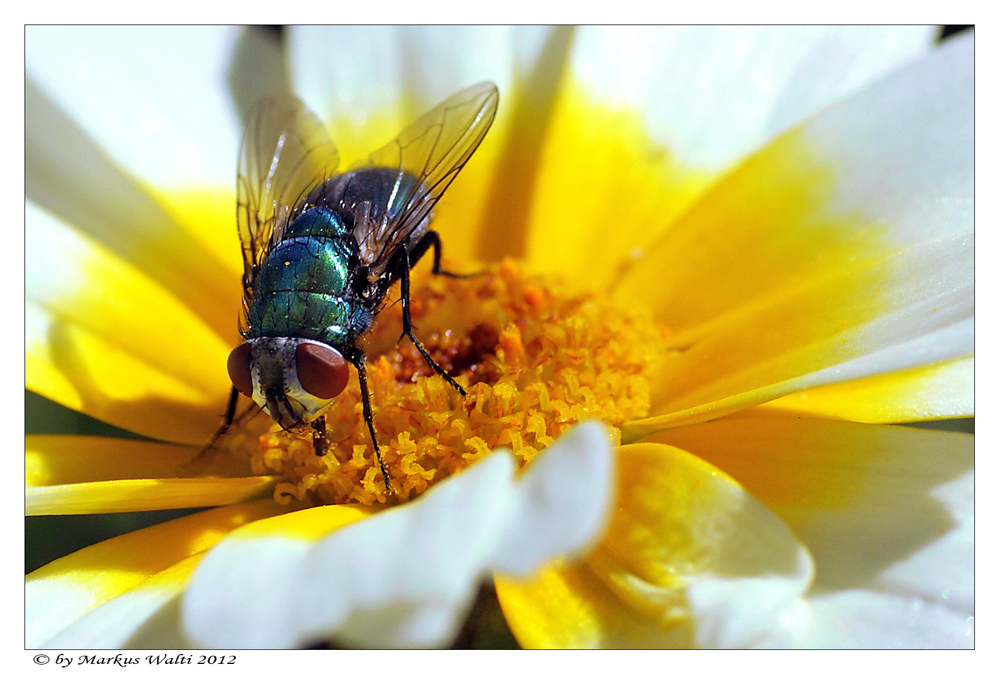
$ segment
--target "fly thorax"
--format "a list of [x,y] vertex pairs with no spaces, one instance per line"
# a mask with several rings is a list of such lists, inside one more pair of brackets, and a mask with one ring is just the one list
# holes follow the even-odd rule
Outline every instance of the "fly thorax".
[[262,408],[285,430],[314,421],[331,405],[333,398],[321,398],[307,391],[300,380],[296,355],[299,345],[315,345],[319,348],[330,349],[326,344],[302,338],[262,337],[246,341],[250,348],[249,360],[253,389],[253,400]]

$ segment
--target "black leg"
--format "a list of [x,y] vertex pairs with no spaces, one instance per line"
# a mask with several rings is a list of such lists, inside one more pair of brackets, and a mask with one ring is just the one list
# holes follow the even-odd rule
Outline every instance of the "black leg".
[[[401,290],[401,297],[403,312],[403,335],[408,336],[428,364],[454,388],[464,397],[466,393],[462,387],[432,359],[422,344],[415,336],[411,322],[409,302],[410,298],[409,275],[410,267],[409,254],[403,246],[400,278]],[[430,231],[421,241],[421,245],[429,235],[434,234],[436,242],[435,247],[435,268],[439,262],[439,240],[434,232]]]
[[235,386],[232,387],[223,422],[203,448],[203,451],[210,449],[226,432],[233,422],[235,418],[235,413],[239,397],[239,392]]
[[441,264],[442,246],[439,234],[433,230],[428,230],[409,254],[410,259],[414,265],[419,261],[429,248],[433,247],[433,264],[432,273],[436,275],[446,276],[452,278],[469,278],[477,276],[483,272],[468,274],[461,274],[443,270],[441,268]]
[[[235,413],[239,397],[239,392],[236,388],[232,387],[223,422],[208,441],[194,457],[182,466],[179,475],[196,475],[203,466],[217,442],[228,430],[233,423],[236,417]],[[241,417],[245,417],[246,411]]]
[[388,471],[381,454],[374,426],[365,366],[365,357],[363,352],[359,349],[343,355],[355,366],[358,373],[363,409],[363,415],[368,428],[387,491],[393,493],[389,478]]
[[314,451],[317,456],[322,456],[326,454],[330,445],[330,438],[326,426],[326,417],[322,415],[312,422]]

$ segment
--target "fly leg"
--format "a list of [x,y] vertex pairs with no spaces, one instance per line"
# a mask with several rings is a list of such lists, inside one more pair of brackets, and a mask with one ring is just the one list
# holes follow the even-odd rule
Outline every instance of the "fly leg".
[[354,349],[349,352],[344,353],[345,358],[353,364],[358,372],[364,419],[369,430],[372,442],[386,488],[389,493],[394,492],[391,486],[388,471],[381,454],[375,430],[366,373],[364,353],[359,349]]
[[[428,364],[443,378],[464,397],[467,395],[463,387],[459,384],[435,362],[414,334],[410,314],[410,286],[409,282],[410,264],[410,257],[404,245],[402,252],[400,283],[403,315],[403,335],[408,336]],[[420,242],[417,248],[418,250],[431,235],[435,235],[432,241],[435,251],[435,272],[452,276],[462,276],[438,271],[440,260],[440,240],[435,232],[429,231]],[[420,254],[427,250],[424,246]]]
[[326,417],[322,415],[312,422],[313,434],[313,444],[315,453],[318,457],[325,455],[329,449],[330,443],[330,437],[326,427]]
[[193,475],[198,473],[218,440],[225,434],[233,423],[236,417],[236,409],[239,397],[239,391],[234,387],[232,387],[223,422],[209,440],[195,456],[184,464],[180,470],[181,474],[186,475]]
[[232,387],[223,422],[203,448],[203,453],[212,447],[226,432],[233,423],[235,418],[235,413],[239,396],[239,392],[235,386]]
[[442,246],[439,234],[433,230],[428,230],[424,235],[417,243],[409,254],[412,264],[416,264],[426,252],[429,248],[433,247],[433,263],[432,274],[461,279],[479,276],[483,272],[478,272],[470,274],[461,274],[440,269],[441,265]]

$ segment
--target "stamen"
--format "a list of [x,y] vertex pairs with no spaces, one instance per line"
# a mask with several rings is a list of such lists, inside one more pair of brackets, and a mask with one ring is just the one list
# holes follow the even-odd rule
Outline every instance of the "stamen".
[[489,454],[493,448],[509,448],[523,467],[558,436],[582,419],[603,419],[617,444],[623,422],[645,415],[649,409],[649,382],[667,357],[666,332],[641,310],[621,306],[597,295],[574,295],[543,279],[525,276],[515,262],[507,260],[479,276],[459,278],[415,274],[410,301],[415,331],[433,358],[469,392],[465,398],[434,372],[407,338],[397,344],[402,323],[400,303],[390,304],[381,313],[365,343],[375,427],[396,494],[387,495],[364,421],[356,373],[326,415],[331,448],[323,458],[315,455],[309,433],[282,432],[276,427],[260,437],[260,444],[248,444],[253,470],[283,475],[275,495],[278,500],[303,499],[321,503],[392,503],[412,499],[437,482]]

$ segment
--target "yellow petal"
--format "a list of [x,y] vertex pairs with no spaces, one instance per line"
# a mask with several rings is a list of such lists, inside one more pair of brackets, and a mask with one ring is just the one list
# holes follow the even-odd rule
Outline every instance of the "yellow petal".
[[763,404],[748,411],[758,415],[769,413],[882,424],[969,417],[974,416],[974,357],[942,363],[798,392]]
[[[799,419],[780,417],[752,417],[749,410],[744,416],[717,420],[707,424],[665,430],[650,436],[651,440],[676,445],[729,473],[761,500],[793,522],[807,510],[842,508],[860,497],[876,499],[878,493],[910,475],[928,474],[928,481],[943,483],[971,469],[972,435],[889,426],[880,426],[827,420]],[[947,442],[954,446],[949,452]]]
[[256,540],[271,536],[285,537],[302,541],[316,541],[347,524],[354,522],[374,512],[373,508],[351,505],[330,505],[298,510],[263,520],[256,520],[243,526],[232,534],[229,545],[238,546],[238,540]]
[[[148,435],[188,442],[204,442],[218,421],[210,418],[222,412],[229,387],[224,364],[230,346],[178,299],[148,277],[144,271],[129,264],[97,242],[29,204],[26,283],[27,306],[26,381],[28,388],[64,405],[110,423]],[[235,339],[235,307],[230,331]]]
[[814,608],[815,629],[804,643],[819,646],[963,646],[971,644],[966,622],[974,613],[974,448],[971,434],[823,420],[766,417],[751,419],[749,410],[743,418],[729,418],[691,427],[682,427],[658,433],[653,437],[681,446],[729,472],[779,515],[808,547],[816,563],[815,587],[809,605]]
[[[374,27],[293,27],[289,57],[294,68],[297,92],[320,117],[328,121],[346,167],[361,160],[429,108],[461,88],[485,79],[496,83],[502,95],[496,121],[481,146],[435,208],[434,228],[441,233],[446,270],[464,265],[463,271],[476,272],[476,261],[493,260],[524,251],[532,193],[548,125],[575,29],[567,26],[497,27],[442,27],[382,26]],[[423,59],[449,63],[430,78],[424,73],[399,71],[400,60],[416,63]],[[338,57],[342,53],[354,54],[350,65]]]
[[525,583],[498,578],[497,593],[512,630],[524,647],[580,646],[635,647],[693,645],[746,646],[767,640],[780,630],[780,617],[797,602],[810,583],[812,568],[807,554],[784,523],[733,480],[712,466],[675,447],[645,443],[621,447],[619,502],[610,530],[599,546],[582,564],[553,568]]
[[[121,169],[98,143],[46,93],[30,79],[26,81],[26,191],[29,219],[33,208],[40,207],[98,241],[125,261],[148,274],[227,340],[235,337],[234,315],[239,305],[239,282],[216,256],[176,223],[133,177]],[[113,101],[108,107],[98,106],[83,111],[85,117],[97,116],[87,127],[103,127],[112,144],[120,147],[123,136],[141,137],[140,142],[126,143],[127,153],[147,165],[165,167],[175,185],[178,173],[197,174],[209,163],[235,161],[217,156],[223,150],[236,158],[237,138],[226,133],[233,117],[223,112],[224,125],[199,120],[202,133],[212,124],[211,162],[194,160],[198,167],[191,166],[191,152],[198,154],[199,144],[192,145],[184,132],[174,135],[159,126],[171,127],[173,123],[159,117],[163,104],[144,109],[135,120],[122,121],[123,111],[135,102],[126,93],[115,97],[101,96],[102,101]],[[73,85],[66,81],[68,69],[58,67],[51,72],[64,82],[50,82],[64,95],[83,79],[90,84],[81,88],[84,98],[94,94],[94,81],[90,75],[77,77]],[[75,66],[105,76],[116,67],[102,62],[102,58],[122,61],[108,52],[91,61],[89,53],[81,60],[90,66]],[[223,223],[202,221],[203,228],[233,228],[232,214]],[[157,147],[166,136],[175,139],[171,149],[161,154]],[[60,51],[36,46],[45,43],[34,39],[37,51],[50,57]],[[177,151],[185,155],[187,161],[164,161],[164,153],[177,157]],[[54,262],[43,251],[38,263]],[[81,32],[63,37],[87,40]],[[26,228],[29,244],[34,233],[31,225]],[[223,99],[221,92],[211,98],[220,104]],[[190,88],[193,77],[187,77],[183,87]],[[206,182],[213,186],[220,184],[213,177]],[[170,60],[160,55],[155,60],[164,63]],[[59,275],[58,265],[52,265],[52,273]],[[110,39],[93,33],[91,39]],[[154,36],[166,40],[166,31]],[[113,40],[129,39],[119,33]],[[28,253],[29,266],[36,255]],[[164,181],[150,181],[163,187]],[[75,92],[69,96],[81,101]],[[158,127],[152,133],[147,125]]]
[[526,256],[529,266],[562,275],[588,289],[607,288],[619,277],[626,262],[663,232],[714,177],[714,173],[696,171],[676,161],[667,148],[652,141],[638,111],[615,109],[592,102],[575,82],[563,86],[548,129],[533,195]]
[[171,649],[190,648],[179,629],[178,613],[179,599],[204,554],[195,554],[151,576],[145,581],[87,613],[41,645],[45,649]]
[[85,548],[50,563],[27,575],[25,584],[26,644],[37,646],[83,615],[168,567],[192,555],[207,550],[233,529],[248,522],[286,512],[289,508],[280,506],[272,498],[215,509],[188,516],[116,537]]
[[522,647],[540,649],[646,648],[651,649],[691,647],[690,626],[685,624],[666,629],[656,620],[635,611],[614,594],[601,578],[583,564],[563,566],[550,566],[539,572],[528,582],[520,582],[498,576],[495,580],[496,591],[509,626]]
[[712,187],[634,264],[614,291],[624,301],[645,301],[672,330],[677,357],[652,389],[652,416],[660,419],[642,425],[641,431],[709,419],[802,389],[967,356],[972,353],[973,280],[972,259],[972,43],[953,42],[775,139]]
[[[967,248],[972,234],[963,234],[889,255],[871,265],[847,266],[825,278],[794,286],[719,320],[696,336],[673,338],[681,352],[653,384],[651,418],[634,423],[634,430],[646,431],[710,419],[805,388],[905,367],[971,352],[970,332],[960,330],[972,309],[971,287],[944,288],[944,297],[934,295],[933,285],[949,285],[932,275],[920,279],[921,271],[950,252]],[[888,269],[894,269],[892,278],[886,278]]]
[[493,168],[488,194],[483,204],[483,222],[477,242],[477,256],[481,259],[496,261],[506,256],[520,258],[524,257],[533,210],[532,199],[539,188],[537,179],[540,169],[540,161],[559,88],[560,79],[572,41],[574,28],[565,26],[551,28],[539,53],[539,57],[529,72],[524,73],[519,86],[510,88],[506,97],[507,116],[505,120],[502,149]]
[[[884,259],[916,246],[940,243],[972,233],[973,107],[973,41],[954,41],[930,52],[928,56],[840,102],[771,141],[712,187],[635,265],[616,290],[624,297],[645,297],[679,336],[701,334],[705,324],[781,293],[834,276],[847,267],[882,267],[881,275],[892,277],[899,267]],[[971,269],[971,247],[954,249],[950,259],[929,270],[952,286],[966,282]],[[878,285],[858,288],[874,294]],[[801,307],[810,314],[818,309]]]
[[218,506],[246,501],[272,493],[278,476],[255,476],[240,478],[195,478],[118,480],[27,488],[25,492],[25,515],[55,515],[111,513]]
[[[240,244],[237,232],[234,206],[236,202],[235,187],[235,163],[231,184],[234,191],[187,189],[164,190],[151,186],[149,190],[176,224],[213,254],[220,264],[224,265],[228,274],[222,282],[220,290],[228,300],[234,300],[242,289],[240,280],[243,270]],[[225,314],[235,318],[240,308],[237,300]]]
[[[200,455],[201,448],[146,441],[88,436],[54,435],[26,435],[25,482],[27,487],[53,486],[63,484],[132,479],[175,478],[192,474],[190,462]],[[232,477],[246,475],[249,471],[245,464],[219,451],[206,458],[207,463],[197,465],[198,475],[227,476]]]
[[113,425],[155,438],[199,445],[207,441],[219,425],[231,385],[225,379],[225,355],[220,357],[219,373],[213,368],[200,367],[215,383],[209,387],[195,386],[163,371],[160,367],[134,355],[112,338],[98,335],[79,325],[63,321],[29,299],[26,304],[25,388],[67,407]]

